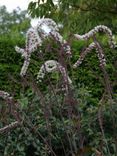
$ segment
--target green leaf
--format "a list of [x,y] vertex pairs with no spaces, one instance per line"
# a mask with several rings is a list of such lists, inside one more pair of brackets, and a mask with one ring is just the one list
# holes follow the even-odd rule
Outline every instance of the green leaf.
[[18,100],[21,105],[21,108],[27,108],[28,104],[28,98],[27,97],[23,97],[23,98]]

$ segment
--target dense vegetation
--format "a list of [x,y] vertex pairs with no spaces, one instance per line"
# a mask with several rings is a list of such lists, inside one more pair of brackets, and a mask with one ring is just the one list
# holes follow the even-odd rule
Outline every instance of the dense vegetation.
[[[60,30],[61,35],[67,40],[71,47],[72,54],[72,58],[59,54],[60,48],[57,42],[50,39],[44,42],[41,47],[43,53],[40,57],[37,50],[31,57],[31,63],[25,77],[21,78],[20,75],[20,71],[24,60],[22,59],[20,54],[16,53],[14,47],[17,45],[24,48],[25,42],[25,34],[30,26],[30,20],[26,17],[26,13],[16,9],[13,13],[8,13],[5,7],[0,7],[0,15],[2,20],[0,20],[0,51],[1,55],[0,60],[0,90],[6,91],[18,101],[18,106],[17,111],[21,119],[21,124],[14,128],[4,133],[0,134],[0,156],[47,156],[51,155],[58,156],[117,156],[117,132],[116,134],[117,125],[117,49],[110,49],[107,40],[108,40],[107,36],[102,33],[98,33],[96,37],[100,44],[105,54],[107,62],[105,69],[107,76],[106,78],[102,70],[97,56],[95,50],[88,54],[83,62],[78,68],[74,69],[73,65],[80,56],[80,53],[92,42],[92,38],[88,41],[79,41],[73,37],[73,34],[80,33],[82,34],[87,32],[95,26],[99,24],[108,26],[112,31],[116,39],[117,27],[116,13],[117,3],[115,0],[93,1],[79,0],[59,0],[57,4],[51,0],[47,0],[47,2],[43,4],[32,2],[29,5],[29,13],[33,16],[41,17],[43,16],[48,17],[53,19],[62,26]],[[53,59],[63,62],[73,85],[69,86],[69,91],[67,96],[61,87],[64,83],[62,76],[57,72],[47,74],[43,81],[37,84],[36,79],[37,73],[41,65],[47,60]],[[0,128],[1,128],[16,120],[12,114],[12,107],[9,106],[8,102],[0,98]],[[112,92],[108,92],[108,85],[111,86]],[[104,79],[108,79],[108,82]]]

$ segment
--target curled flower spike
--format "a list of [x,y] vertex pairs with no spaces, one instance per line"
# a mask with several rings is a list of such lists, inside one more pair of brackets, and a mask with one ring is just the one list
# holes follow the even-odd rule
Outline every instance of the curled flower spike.
[[77,61],[73,66],[73,68],[75,68],[79,66],[85,58],[88,53],[89,53],[94,49],[96,49],[96,51],[100,64],[100,66],[104,65],[105,66],[106,65],[106,61],[105,56],[102,50],[98,49],[100,48],[98,47],[97,46],[93,41],[81,54],[79,59]]
[[49,18],[43,18],[39,20],[38,25],[40,27],[42,27],[44,25],[48,26],[51,30],[55,31],[59,31],[58,25],[51,19]]
[[13,99],[12,95],[11,97],[9,93],[4,91],[0,91],[0,97],[4,99],[4,100],[8,100],[9,98],[9,100]]
[[102,67],[106,65],[106,61],[105,56],[101,47],[99,43],[97,42],[95,43],[96,47],[96,51],[100,64],[101,68]]
[[23,66],[21,70],[20,75],[23,76],[25,75],[29,65],[30,61],[31,53],[35,51],[41,46],[43,41],[48,37],[54,38],[54,39],[58,41],[63,48],[66,53],[66,54],[71,55],[71,49],[69,45],[67,43],[59,33],[59,30],[57,25],[52,19],[46,18],[42,18],[44,19],[40,19],[36,27],[32,28],[31,28],[27,31],[26,38],[26,42],[25,49],[19,48],[17,45],[15,48],[16,52],[21,53],[21,54],[24,58],[25,60]]
[[26,57],[27,54],[26,54],[24,49],[20,48],[17,46],[15,46],[15,50],[17,53],[21,53],[22,55],[22,57]]
[[67,73],[64,67],[58,62],[54,60],[49,60],[45,62],[41,67],[37,76],[37,80],[41,82],[44,77],[46,73],[51,73],[55,71],[59,71],[62,75],[64,80],[64,82],[66,86],[66,90],[67,90],[67,86],[68,82],[70,84],[72,84],[72,82],[68,75],[67,74]]
[[90,50],[93,50],[95,47],[95,43],[94,42],[92,43],[81,53],[80,57],[77,61],[73,66],[75,68],[80,65],[88,53],[92,51]]
[[18,126],[20,124],[18,123],[20,122],[17,121],[13,122],[10,124],[2,128],[0,128],[0,133],[3,133],[12,129]]
[[[15,110],[12,111],[10,112],[13,113],[12,116],[13,114],[14,116],[14,111],[16,112],[17,107],[18,109],[19,105],[18,102],[16,102],[12,96],[9,96],[11,95],[7,92],[0,90],[0,98],[1,98],[7,102],[7,104],[8,104],[12,105],[13,103],[13,107]],[[15,112],[15,115],[16,115],[16,113]]]
[[79,40],[87,40],[92,37],[97,33],[99,32],[103,32],[107,34],[109,38],[109,42],[110,48],[114,48],[115,46],[115,41],[113,37],[112,32],[108,27],[103,25],[98,25],[100,26],[97,26],[93,29],[91,30],[87,33],[83,35],[75,34],[73,35]]

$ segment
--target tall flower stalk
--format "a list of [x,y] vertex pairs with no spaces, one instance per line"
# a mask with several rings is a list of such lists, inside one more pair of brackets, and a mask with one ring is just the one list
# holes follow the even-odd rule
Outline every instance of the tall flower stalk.
[[79,40],[88,40],[94,36],[99,32],[105,32],[103,33],[107,34],[108,38],[108,40],[110,48],[114,48],[115,46],[115,42],[113,34],[112,36],[112,32],[107,26],[101,25],[95,27],[93,27],[95,28],[91,30],[87,33],[82,35],[76,34],[73,35]]
[[9,96],[11,95],[7,92],[0,90],[0,97],[4,100],[5,100],[8,105],[7,107],[10,108],[11,112],[10,110],[10,114],[12,114],[12,115],[15,119],[16,121],[13,122],[7,125],[2,128],[0,128],[0,133],[3,133],[10,130],[15,128],[16,127],[21,123],[20,120],[20,116],[18,112],[17,113],[17,108],[18,104],[17,104],[12,96]]
[[64,67],[58,62],[54,60],[49,60],[45,62],[41,67],[37,76],[37,80],[39,81],[43,81],[42,80],[44,77],[46,73],[51,73],[55,71],[57,71],[61,73],[64,81],[65,86],[65,90],[68,91],[68,82],[71,86],[72,82],[68,75],[67,74],[65,67]]
[[83,35],[76,34],[74,35],[76,39],[81,40],[89,40],[91,38],[93,41],[81,54],[79,59],[77,61],[73,66],[75,68],[79,66],[82,62],[88,53],[92,51],[94,49],[96,49],[96,52],[100,63],[100,67],[103,73],[105,85],[105,92],[107,92],[109,98],[112,102],[112,89],[109,76],[106,70],[106,66],[105,68],[106,62],[105,55],[101,45],[97,39],[95,35],[97,34],[95,33],[101,32],[99,31],[106,33],[108,35],[109,39],[108,39],[110,47],[110,48],[114,48],[116,43],[115,42],[113,37],[112,32],[109,28],[103,25],[98,25],[100,26],[96,26],[95,28],[91,30],[87,33]]

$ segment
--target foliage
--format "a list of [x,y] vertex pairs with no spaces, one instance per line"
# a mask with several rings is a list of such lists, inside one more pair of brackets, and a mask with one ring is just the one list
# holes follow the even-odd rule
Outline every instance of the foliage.
[[0,51],[1,55],[0,62],[0,71],[1,69],[0,76],[1,77],[0,84],[0,88],[4,90],[12,90],[14,87],[14,91],[15,91],[15,87],[18,88],[18,83],[16,79],[18,79],[18,73],[20,69],[18,63],[19,62],[21,62],[21,59],[19,55],[15,52],[15,48],[13,48],[17,45],[22,45],[23,47],[24,41],[24,36],[27,30],[30,25],[30,20],[27,16],[26,18],[26,11],[21,11],[20,8],[18,8],[12,12],[10,13],[8,12],[5,6],[0,6]]
[[3,35],[0,39],[0,51],[1,55],[0,62],[0,71],[1,69],[0,76],[0,86],[1,90],[5,90],[9,92],[14,92],[13,94],[17,95],[18,90],[20,89],[17,89],[21,87],[20,80],[21,82],[21,80],[19,76],[20,68],[22,64],[22,60],[23,61],[20,56],[20,55],[15,52],[15,48],[13,48],[17,45],[21,45],[19,46],[23,45],[24,41],[24,39],[20,37],[20,38],[15,39],[15,40],[11,38],[8,38],[8,36],[3,37]]
[[65,29],[64,30],[64,34],[66,31],[67,35],[69,31],[77,33],[75,32],[83,33],[88,31],[94,27],[95,26],[100,24],[105,25],[106,25],[109,27],[116,33],[117,27],[116,29],[117,22],[116,18],[117,14],[116,15],[117,4],[116,0],[100,0],[96,1],[88,0],[89,1],[83,0],[56,0],[58,1],[52,0],[48,0],[46,1],[44,0],[43,3],[41,1],[37,0],[38,1],[34,2],[33,1],[29,3],[29,12],[32,16],[33,17],[49,17],[55,19],[55,21],[56,21],[63,24]]
[[[116,144],[115,140],[116,136],[116,130],[115,132],[116,127],[114,127],[117,119],[117,108],[114,102],[111,106],[109,102],[105,105],[96,104],[98,100],[93,101],[91,93],[87,88],[79,86],[79,88],[71,89],[71,94],[75,95],[71,98],[67,97],[68,99],[61,93],[55,95],[53,91],[45,91],[43,100],[35,87],[33,88],[29,88],[26,93],[25,91],[23,97],[21,96],[20,102],[22,107],[21,111],[23,119],[23,125],[9,132],[9,136],[5,134],[0,136],[1,143],[0,148],[1,155],[7,156],[8,155],[28,156],[33,155],[33,156],[40,155],[51,155],[52,151],[50,150],[53,149],[56,156],[72,155],[69,153],[76,153],[76,155],[87,155],[91,156],[95,155],[96,149],[100,151],[105,155],[109,155],[109,151],[113,156],[116,152]],[[25,101],[26,97],[28,100],[28,104],[25,105]],[[114,121],[112,120],[114,116]],[[104,130],[104,135],[102,134]]]
[[[39,4],[39,8],[37,7],[35,2],[30,3],[29,9],[33,15],[52,17],[57,21],[64,24],[64,28],[61,31],[70,44],[73,57],[69,60],[63,54],[62,56],[58,55],[60,48],[53,40],[46,40],[40,48],[43,52],[41,57],[38,55],[38,50],[31,56],[31,64],[28,70],[26,77],[24,78],[19,77],[20,70],[23,62],[20,55],[15,52],[14,46],[17,45],[23,48],[24,44],[24,37],[19,32],[23,29],[24,32],[29,26],[27,23],[22,26],[14,23],[12,27],[8,26],[8,31],[7,35],[0,35],[0,50],[1,54],[0,61],[0,88],[7,91],[12,94],[19,104],[19,113],[22,117],[22,124],[16,128],[7,133],[0,135],[0,155],[9,156],[7,155],[28,156],[32,155],[35,156],[47,156],[51,155],[60,156],[82,156],[80,155],[87,156],[112,156],[117,155],[117,136],[116,132],[117,126],[117,108],[116,104],[117,98],[117,79],[116,81],[117,73],[116,69],[117,63],[117,59],[116,50],[109,49],[106,43],[107,41],[106,36],[102,37],[102,33],[100,36],[96,36],[101,43],[106,56],[107,64],[105,68],[109,75],[111,84],[113,88],[112,100],[110,100],[108,94],[105,95],[105,83],[103,74],[99,67],[99,62],[95,52],[93,51],[87,55],[83,63],[78,69],[74,70],[71,66],[77,61],[76,58],[80,57],[80,53],[92,40],[87,42],[83,41],[79,41],[70,36],[68,39],[67,37],[70,33],[83,32],[89,30],[94,25],[100,24],[105,24],[113,29],[116,35],[116,21],[114,11],[115,13],[116,4],[114,0],[102,1],[100,0],[96,2],[82,0],[78,1],[74,0],[60,1],[56,4],[52,3],[52,0],[47,0],[47,2],[43,4]],[[46,76],[42,83],[37,83],[35,78],[41,64],[48,59],[54,59],[56,60],[63,61],[67,69],[68,74],[72,80],[72,84],[69,88],[69,94],[65,94],[65,90],[61,90],[61,83],[65,84],[62,78],[58,73],[48,74]],[[0,128],[12,121],[14,121],[13,117],[9,115],[11,110],[4,101],[3,99],[0,99]],[[15,26],[17,33],[13,31]],[[16,34],[17,38],[13,38]]]
[[[109,151],[113,156],[116,152],[116,143],[114,138],[116,138],[115,125],[117,119],[116,112],[116,103],[111,104],[106,102],[105,101],[102,106],[99,101],[104,91],[103,81],[103,77],[101,72],[98,66],[97,58],[94,53],[90,54],[86,58],[84,63],[79,67],[79,70],[73,70],[70,66],[69,61],[66,61],[69,70],[69,74],[72,79],[73,83],[73,88],[70,88],[71,92],[68,98],[63,93],[63,91],[56,92],[60,86],[58,76],[54,75],[47,75],[42,83],[37,84],[36,82],[33,82],[35,78],[30,76],[25,79],[21,81],[18,75],[19,75],[20,69],[22,65],[20,57],[14,50],[14,45],[19,44],[21,47],[24,41],[13,41],[6,38],[2,39],[1,46],[5,47],[1,49],[1,59],[3,60],[1,63],[2,76],[1,79],[1,89],[8,90],[17,96],[20,107],[23,120],[23,125],[9,132],[9,136],[5,134],[0,136],[1,144],[0,143],[1,149],[1,155],[10,155],[29,156],[30,150],[33,155],[51,155],[51,147],[57,156],[61,155],[62,156],[72,153],[75,153],[77,155],[95,155],[96,150],[103,152],[103,155],[109,155]],[[108,51],[108,48],[106,52],[108,63],[107,69],[110,73],[112,82],[117,81],[112,76],[117,73],[113,65],[116,60],[115,51]],[[76,58],[80,55],[77,51],[81,50],[85,42],[79,42],[75,40],[71,44],[74,54],[71,60],[72,65],[76,60]],[[36,56],[31,56],[36,62],[30,66],[28,73],[29,75],[30,71],[34,76],[38,71],[35,67],[35,65],[40,67],[40,63],[44,61],[42,58],[42,60]],[[57,54],[52,53],[51,49],[44,51],[46,45],[48,48],[48,41],[41,47],[43,51],[45,60],[56,57]],[[8,81],[8,73],[12,74],[12,79]],[[4,62],[7,66],[7,68],[3,68]],[[57,47],[51,43],[52,48]],[[104,135],[102,130],[101,124],[103,125]],[[16,64],[16,61],[20,63],[21,64]],[[98,77],[100,81],[94,81],[98,79]],[[9,43],[7,48],[6,43]],[[7,83],[3,81],[6,79]],[[48,147],[47,141],[50,145]],[[114,92],[116,94],[116,88]],[[9,116],[5,116],[6,119]],[[115,82],[114,86],[117,84]],[[9,118],[13,120],[10,116]]]

